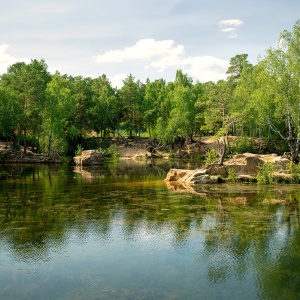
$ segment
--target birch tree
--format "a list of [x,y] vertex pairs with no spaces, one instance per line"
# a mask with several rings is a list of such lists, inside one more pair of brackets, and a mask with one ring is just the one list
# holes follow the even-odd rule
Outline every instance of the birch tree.
[[272,48],[268,49],[265,57],[261,63],[264,67],[263,77],[261,74],[260,87],[264,91],[261,95],[261,108],[265,118],[271,129],[280,137],[287,142],[291,153],[292,160],[295,164],[299,162],[300,128],[300,42],[300,19],[295,25],[292,32],[285,30],[281,35],[276,49]]

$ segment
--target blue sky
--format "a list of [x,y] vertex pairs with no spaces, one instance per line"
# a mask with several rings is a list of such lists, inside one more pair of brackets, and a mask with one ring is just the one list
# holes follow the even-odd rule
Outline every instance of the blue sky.
[[181,69],[195,80],[204,81],[225,79],[230,59],[237,54],[247,53],[250,62],[256,65],[259,55],[263,56],[269,46],[276,47],[280,33],[285,29],[292,31],[294,23],[300,18],[300,0],[254,0],[250,1],[236,0],[138,0],[34,0],[11,0],[2,2],[0,13],[0,74],[6,72],[8,66],[18,61],[30,62],[30,59],[45,59],[51,72],[57,70],[63,74],[97,77],[106,74],[114,86],[120,87],[124,78],[130,74],[143,82],[148,78],[152,80],[163,78],[169,81],[174,80],[176,70]]

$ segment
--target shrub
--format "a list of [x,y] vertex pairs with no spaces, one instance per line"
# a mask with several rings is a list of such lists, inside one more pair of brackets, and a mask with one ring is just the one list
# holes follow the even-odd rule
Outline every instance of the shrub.
[[287,165],[286,170],[291,174],[292,178],[292,181],[295,183],[300,183],[300,166],[299,164],[295,164],[292,162],[291,162]]
[[82,152],[84,151],[83,147],[79,144],[78,143],[77,148],[75,151],[75,156],[81,156]]
[[237,178],[235,177],[237,176],[235,170],[232,168],[228,168],[227,171],[228,175],[227,177],[227,181],[235,183],[233,182],[236,182]]
[[253,141],[248,137],[244,137],[241,139],[237,140],[235,145],[232,149],[232,152],[238,153],[253,152],[254,152]]
[[272,175],[275,171],[275,169],[274,165],[268,162],[263,164],[258,167],[258,171],[256,177],[258,183],[261,184],[270,184],[274,183],[274,179]]
[[117,146],[114,144],[111,145],[106,149],[101,148],[100,146],[99,151],[100,152],[101,152],[104,157],[115,159],[119,158],[120,155],[118,151],[117,150]]
[[219,160],[219,156],[218,152],[214,149],[211,149],[206,152],[205,164],[207,165],[217,162]]

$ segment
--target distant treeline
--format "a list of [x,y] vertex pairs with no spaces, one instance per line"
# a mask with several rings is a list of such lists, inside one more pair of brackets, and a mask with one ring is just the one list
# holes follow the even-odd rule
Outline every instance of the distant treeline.
[[0,135],[17,147],[22,143],[25,152],[29,144],[38,151],[46,153],[57,152],[63,155],[70,153],[92,132],[104,139],[112,134],[125,134],[132,136],[146,135],[155,138],[159,141],[172,143],[179,138],[191,138],[196,135],[212,134],[219,136],[236,135],[255,138],[260,141],[260,149],[278,145],[278,141],[285,141],[294,161],[298,162],[300,131],[300,20],[295,23],[292,33],[284,30],[280,35],[278,47],[267,49],[265,54],[255,66],[249,63],[247,54],[239,54],[232,58],[227,73],[227,79],[216,82],[195,82],[180,70],[177,71],[173,82],[167,82],[163,79],[142,83],[131,74],[123,81],[121,89],[113,88],[106,75],[94,78],[75,77],[58,73],[51,75],[44,60],[33,60],[28,64],[21,62],[11,65],[0,78]]

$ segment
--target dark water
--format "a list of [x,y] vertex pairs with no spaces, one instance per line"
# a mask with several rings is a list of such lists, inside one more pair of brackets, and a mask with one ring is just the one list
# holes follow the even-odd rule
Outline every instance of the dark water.
[[173,163],[149,163],[119,162],[96,169],[79,171],[71,167],[43,166],[7,166],[1,168],[0,195],[0,299],[300,299],[300,238],[299,211],[300,185],[259,186],[255,185],[231,185],[201,186],[194,189],[187,187],[166,184],[163,179],[170,167],[194,168],[193,165],[180,165]]

